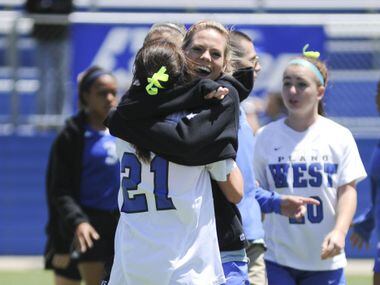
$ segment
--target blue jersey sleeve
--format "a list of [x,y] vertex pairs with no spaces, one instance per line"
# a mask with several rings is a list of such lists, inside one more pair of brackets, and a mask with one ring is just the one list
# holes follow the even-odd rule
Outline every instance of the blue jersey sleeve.
[[374,219],[374,210],[372,206],[370,208],[366,209],[366,211],[362,214],[355,218],[353,222],[353,229],[355,233],[356,233],[367,242],[369,241],[371,234],[372,230],[373,230],[375,222]]
[[281,195],[275,192],[264,190],[264,189],[260,187],[256,187],[255,190],[255,197],[259,204],[262,212],[265,213],[274,213],[272,212],[279,214],[281,213]]
[[[380,143],[375,149],[372,156],[370,168],[370,173],[371,195],[371,203],[370,207],[365,210],[365,212],[354,219],[353,224],[354,232],[360,235],[364,240],[369,241],[371,233],[375,226],[375,219],[379,221],[380,219],[380,198],[378,194],[380,183]],[[377,234],[380,236],[380,233]]]

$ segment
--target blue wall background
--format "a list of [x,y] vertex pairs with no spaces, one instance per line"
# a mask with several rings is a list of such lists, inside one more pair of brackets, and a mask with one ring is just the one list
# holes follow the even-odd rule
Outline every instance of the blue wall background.
[[[43,253],[45,238],[44,229],[47,217],[44,180],[45,170],[47,163],[47,159],[51,144],[55,136],[54,132],[49,134],[41,134],[33,136],[0,136],[0,241],[0,255],[39,255]],[[360,154],[367,170],[372,151],[378,140],[370,139],[357,139]],[[370,203],[370,191],[368,178],[358,185],[358,208],[357,212],[362,212]],[[360,251],[351,249],[348,240],[346,249],[348,257],[372,257],[375,252],[375,240],[372,236],[370,249]]]
[[[46,216],[44,177],[49,150],[55,133],[40,134],[30,136],[0,136],[0,255],[42,254],[45,240],[44,231]],[[373,54],[354,51],[347,53],[332,52],[326,48],[326,42],[335,40],[327,37],[323,26],[268,26],[236,25],[235,28],[251,35],[254,39],[262,61],[263,69],[255,86],[256,96],[264,93],[272,75],[278,70],[283,70],[283,64],[287,62],[281,60],[284,55],[292,57],[299,54],[304,44],[309,42],[312,50],[320,50],[330,68],[335,71],[339,70],[374,69]],[[142,41],[150,25],[144,24],[126,24],[116,25],[83,23],[72,25],[72,51],[71,84],[75,87],[76,76],[89,65],[98,64],[115,73],[118,77],[120,83],[125,82],[130,83],[133,57],[137,50],[141,47]],[[326,93],[327,112],[330,116],[343,117],[370,117],[374,118],[378,116],[374,102],[374,96],[376,88],[376,80],[356,81],[349,78],[333,82]],[[26,116],[35,113],[35,91],[28,90],[20,94],[20,102],[19,113]],[[35,67],[35,45],[26,43],[20,50],[20,67]],[[358,185],[358,212],[362,212],[370,202],[369,183],[366,179]],[[377,141],[373,139],[357,139],[360,153],[367,169],[372,151]],[[11,96],[9,92],[0,91],[0,117],[9,116],[11,108]],[[370,250],[353,250],[347,242],[347,252],[349,257],[373,257],[375,250],[375,243],[372,237]],[[0,66],[6,66],[7,56],[4,47],[0,47]],[[21,79],[36,79],[33,73],[30,78],[23,74]],[[8,75],[0,74],[0,79],[9,79]],[[75,95],[72,104],[76,105]],[[7,36],[1,33],[0,38]],[[25,40],[31,39],[27,35]]]

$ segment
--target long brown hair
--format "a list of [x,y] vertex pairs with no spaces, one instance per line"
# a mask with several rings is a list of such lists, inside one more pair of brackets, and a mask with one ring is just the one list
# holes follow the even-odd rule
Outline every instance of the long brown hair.
[[177,46],[174,42],[164,39],[159,39],[157,40],[149,41],[137,52],[134,64],[134,78],[142,85],[147,85],[147,77],[152,77],[162,66],[166,67],[167,74],[169,75],[169,80],[162,83],[165,88],[170,88],[176,85],[182,84],[188,80],[187,76],[188,72],[187,67],[186,58],[181,48]]
[[[314,65],[320,72],[322,76],[324,81],[323,83],[323,87],[327,88],[328,78],[328,69],[325,63],[318,59],[315,59],[307,57],[302,57],[303,59],[308,61]],[[318,114],[324,116],[326,115],[324,105],[324,101],[322,100],[320,100],[318,104]],[[317,84],[318,86],[322,86],[322,81],[321,83],[318,79]]]
[[[162,66],[166,66],[166,72],[169,76],[168,82],[160,82],[164,89],[169,89],[175,86],[188,82],[191,78],[189,71],[188,73],[186,58],[181,47],[174,42],[160,39],[157,40],[149,41],[139,50],[136,56],[134,64],[134,82],[138,82],[144,88],[148,83],[148,78],[152,77],[154,73],[158,72]],[[134,145],[138,157],[144,162],[150,162],[151,158],[151,154],[149,150],[136,145]],[[160,96],[160,89],[158,94],[155,96]]]

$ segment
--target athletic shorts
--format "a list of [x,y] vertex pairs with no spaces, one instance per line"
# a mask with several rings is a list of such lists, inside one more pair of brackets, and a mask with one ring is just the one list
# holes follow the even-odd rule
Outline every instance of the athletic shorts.
[[84,253],[79,254],[77,258],[79,263],[81,262],[94,261],[109,262],[109,260],[113,258],[114,252],[114,238],[119,216],[119,211],[110,212],[91,209],[83,208],[84,211],[88,217],[91,225],[93,226],[100,236],[100,239],[95,241],[93,247],[88,250]]
[[226,279],[226,283],[223,284],[225,285],[249,285],[248,270],[248,266],[247,262],[237,261],[231,261],[233,262],[228,262],[222,263],[224,274]]
[[63,269],[59,269],[53,268],[54,273],[59,276],[69,279],[77,281],[81,281],[81,278],[80,273],[78,269],[76,261],[74,261],[72,260],[69,264],[67,268]]
[[44,254],[45,269],[52,270],[53,270],[56,275],[67,278],[73,280],[78,281],[82,280],[77,266],[77,261],[72,259],[71,259],[69,264],[68,267],[67,267],[63,269],[59,268],[55,268],[52,261],[55,254],[56,254],[53,247],[49,244],[46,246],[50,249]]
[[289,267],[283,266],[273,262],[265,260],[266,265],[268,281],[268,285],[308,285],[312,284],[325,285],[345,285],[346,281],[344,276],[344,272],[343,268],[335,270],[317,271],[310,271],[300,270]]

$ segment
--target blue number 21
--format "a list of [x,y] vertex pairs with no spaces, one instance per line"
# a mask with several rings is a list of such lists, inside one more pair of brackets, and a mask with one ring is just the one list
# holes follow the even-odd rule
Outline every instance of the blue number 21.
[[[124,153],[121,162],[121,169],[122,175],[129,168],[129,173],[128,177],[123,176],[121,183],[124,201],[122,206],[121,211],[127,213],[135,213],[148,211],[148,206],[145,194],[135,194],[131,199],[129,195],[131,191],[138,189],[138,186],[141,182],[141,163],[134,153]],[[155,156],[150,163],[150,171],[154,173],[154,187],[153,191],[155,195],[156,210],[165,210],[176,209],[172,201],[168,196],[168,162],[159,156]]]

